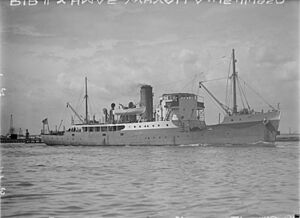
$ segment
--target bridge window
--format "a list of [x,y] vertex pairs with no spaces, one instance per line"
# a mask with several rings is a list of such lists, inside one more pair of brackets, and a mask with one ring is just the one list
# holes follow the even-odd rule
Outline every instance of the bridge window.
[[83,127],[83,132],[87,132],[87,127]]
[[94,128],[93,127],[89,127],[89,132],[93,132],[94,130]]
[[101,126],[101,130],[102,132],[107,131],[107,126]]
[[107,130],[112,131],[116,131],[116,126],[109,126],[109,129]]
[[100,131],[100,127],[95,127],[95,131],[98,132]]

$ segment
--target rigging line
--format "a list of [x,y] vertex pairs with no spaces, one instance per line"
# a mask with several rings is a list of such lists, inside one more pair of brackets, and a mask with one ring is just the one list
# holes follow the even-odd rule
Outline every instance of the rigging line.
[[84,99],[84,86],[85,85],[81,86],[81,89],[79,97],[75,106],[76,111],[77,110],[80,104],[81,105],[82,103],[83,102],[80,103],[80,100]]
[[[60,120],[60,124],[66,116],[65,115],[67,110],[66,106],[63,111],[63,113],[62,111],[59,117],[62,118]],[[58,130],[59,132],[59,127]]]
[[259,97],[271,108],[274,110],[276,110],[273,106],[266,101],[260,94],[256,91],[247,83],[242,79],[241,79],[248,88],[249,88]]
[[241,87],[237,76],[237,81],[238,87],[240,94],[240,96],[239,94],[243,107],[244,109],[245,107],[245,106],[242,93]]
[[247,106],[250,112],[251,109],[249,104],[245,93],[240,83],[239,77],[237,77],[238,81],[238,83],[240,87],[241,94],[242,94],[246,102]]
[[231,95],[232,83],[231,79],[230,81],[228,77],[226,84],[226,89],[225,102],[228,106],[229,105],[230,99],[229,95],[230,97]]
[[244,93],[248,107],[249,110],[251,110],[250,104],[249,104],[247,99],[246,96],[246,86],[244,82],[244,88],[242,89]]
[[96,105],[94,99],[93,101],[94,97],[93,99],[91,95],[90,99],[90,102],[95,111],[94,110],[94,115],[99,114],[97,115],[101,115],[101,112],[99,108],[101,107],[98,108]]
[[94,101],[91,95],[90,94],[88,101],[90,109],[90,119],[92,119],[95,114],[95,118],[96,120],[96,115],[101,114],[99,110],[98,110]]
[[215,81],[222,80],[226,79],[228,77],[221,77],[223,78],[218,78],[214,79],[201,81],[202,83],[207,82]]
[[[223,114],[223,115],[227,115],[226,114],[221,106],[218,104],[216,102],[208,93],[204,92],[206,96],[208,96],[211,100],[217,107],[218,109],[218,106],[221,110]],[[203,98],[203,100],[204,100],[204,99]]]
[[[79,105],[84,105],[83,102],[86,100],[83,98],[82,97],[81,102]],[[80,114],[80,111],[79,113],[80,117],[84,120],[86,118],[82,118],[84,117]],[[79,106],[76,108],[75,107],[75,111],[78,112],[78,108]],[[77,118],[76,115],[75,117]],[[79,119],[79,121],[80,121],[80,120]]]
[[[232,82],[229,83],[230,86],[228,90],[229,90],[228,96],[231,96],[233,91],[232,85],[233,86]],[[227,97],[226,101],[227,99],[227,103],[225,100],[226,105],[230,106],[231,104],[231,102],[232,98],[228,97]]]

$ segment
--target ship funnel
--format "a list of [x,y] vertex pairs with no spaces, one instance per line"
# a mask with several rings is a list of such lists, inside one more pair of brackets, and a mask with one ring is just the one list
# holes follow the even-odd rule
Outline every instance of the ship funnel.
[[153,98],[152,87],[149,85],[144,85],[141,87],[140,94],[140,104],[141,108],[142,106],[146,107],[145,113],[142,116],[142,118],[146,121],[152,121],[153,119]]
[[110,111],[109,115],[110,123],[114,123],[114,115],[115,103],[113,103],[112,102]]

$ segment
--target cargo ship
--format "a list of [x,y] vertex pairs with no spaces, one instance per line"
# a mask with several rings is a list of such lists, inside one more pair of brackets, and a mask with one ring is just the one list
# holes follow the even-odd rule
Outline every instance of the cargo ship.
[[218,100],[206,87],[203,82],[199,82],[199,87],[205,90],[216,102],[221,107],[225,114],[223,121],[213,125],[206,125],[204,113],[205,108],[203,99],[197,95],[192,93],[172,93],[164,94],[160,97],[158,105],[154,110],[153,105],[153,97],[152,86],[148,85],[141,86],[140,93],[140,103],[135,105],[131,102],[126,106],[120,104],[117,109],[115,103],[111,103],[111,110],[103,108],[103,118],[100,122],[93,119],[89,119],[88,108],[87,79],[85,77],[85,117],[80,116],[69,103],[67,105],[74,113],[80,122],[76,124],[73,123],[68,130],[58,131],[50,131],[47,118],[43,120],[42,140],[48,145],[100,146],[151,145],[213,145],[232,144],[245,145],[261,143],[273,143],[279,133],[278,130],[280,119],[280,110],[271,106],[271,110],[266,112],[262,111],[258,112],[249,107],[238,110],[236,93],[238,77],[235,67],[236,62],[234,50],[233,48],[231,57],[232,69],[232,75],[229,77],[233,84],[232,93],[233,103],[231,108]]

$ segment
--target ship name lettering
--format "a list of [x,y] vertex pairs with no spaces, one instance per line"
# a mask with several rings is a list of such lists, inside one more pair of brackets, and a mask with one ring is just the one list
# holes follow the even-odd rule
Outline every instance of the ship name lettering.
[[38,4],[38,0],[23,0],[23,2],[20,0],[10,0],[10,6],[18,6],[22,4],[23,6],[27,5],[30,6],[34,6]]

